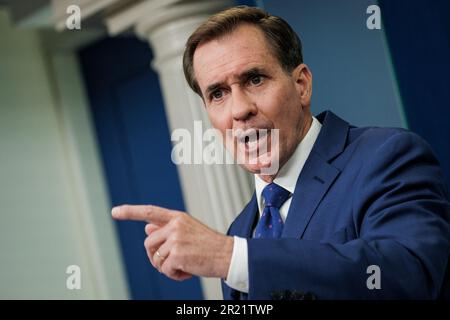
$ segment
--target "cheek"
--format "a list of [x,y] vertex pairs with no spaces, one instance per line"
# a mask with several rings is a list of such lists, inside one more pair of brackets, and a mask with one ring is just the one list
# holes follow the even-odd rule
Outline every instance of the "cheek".
[[218,110],[213,110],[211,109],[207,111],[211,124],[214,128],[218,130],[224,135],[226,130],[232,128],[232,120],[230,116],[228,116],[226,112],[221,112]]
[[271,95],[270,99],[266,99],[265,112],[266,117],[270,120],[275,128],[280,129],[280,141],[282,145],[289,144],[292,138],[296,136],[297,128],[299,119],[301,116],[301,105],[297,98],[296,93],[291,90],[280,90],[275,94]]
[[292,98],[282,92],[276,92],[275,94],[267,95],[266,94],[261,104],[261,109],[264,113],[267,118],[273,123],[274,127],[282,130],[288,128],[288,123],[292,121],[293,112],[292,108],[293,108]]

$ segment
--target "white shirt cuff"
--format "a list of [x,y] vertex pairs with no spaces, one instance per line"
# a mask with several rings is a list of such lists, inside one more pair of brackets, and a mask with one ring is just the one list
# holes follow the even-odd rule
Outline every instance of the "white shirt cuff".
[[241,292],[248,293],[249,289],[249,285],[248,258],[248,248],[246,239],[234,236],[234,242],[232,255],[230,265],[225,283],[230,287]]

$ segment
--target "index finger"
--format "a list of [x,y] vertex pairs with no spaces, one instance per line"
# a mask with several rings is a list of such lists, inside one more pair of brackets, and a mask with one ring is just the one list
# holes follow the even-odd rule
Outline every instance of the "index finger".
[[120,220],[125,220],[144,221],[160,225],[166,224],[173,216],[172,211],[168,209],[156,206],[150,205],[122,205],[112,208],[112,214],[113,218]]

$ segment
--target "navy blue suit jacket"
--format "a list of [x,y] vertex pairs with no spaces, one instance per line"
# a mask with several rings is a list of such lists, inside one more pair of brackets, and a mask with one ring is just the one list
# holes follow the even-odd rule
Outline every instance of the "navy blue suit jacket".
[[[321,114],[316,118],[324,125],[298,179],[281,239],[252,239],[251,235],[258,217],[258,207],[255,195],[229,228],[228,234],[248,238],[249,294],[242,294],[222,283],[224,299],[292,299],[310,297],[321,299],[353,299],[438,298],[448,294],[448,265],[450,245],[450,207],[443,177],[439,164],[427,143],[415,134],[403,129],[377,128],[355,128],[329,111]],[[380,269],[381,289],[369,290],[366,281],[372,273],[366,273],[369,265],[377,265]]]

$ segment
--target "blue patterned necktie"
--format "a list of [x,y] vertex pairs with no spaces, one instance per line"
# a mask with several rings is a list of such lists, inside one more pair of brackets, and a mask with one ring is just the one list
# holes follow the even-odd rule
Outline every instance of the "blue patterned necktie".
[[264,209],[255,230],[255,238],[280,238],[283,228],[283,222],[279,210],[283,204],[290,196],[290,192],[278,185],[274,183],[270,183],[263,189],[262,194],[265,204]]

